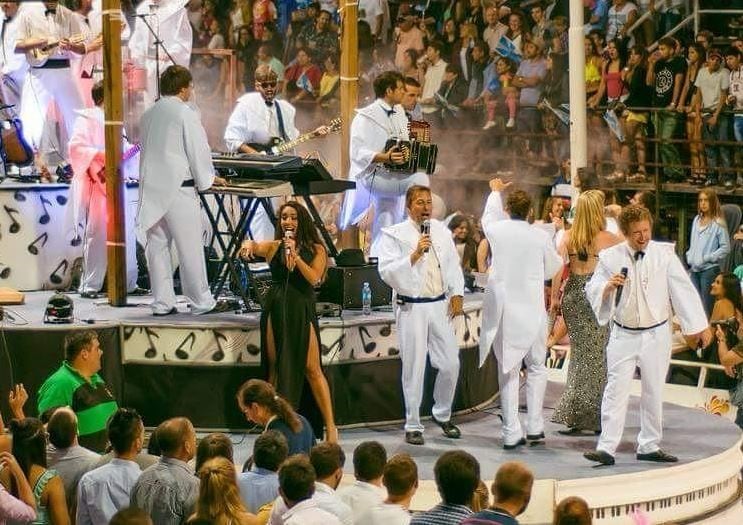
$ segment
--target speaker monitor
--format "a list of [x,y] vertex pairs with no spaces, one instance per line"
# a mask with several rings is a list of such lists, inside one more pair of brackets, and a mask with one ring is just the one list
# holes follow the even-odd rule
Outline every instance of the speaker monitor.
[[392,296],[392,289],[381,279],[376,264],[350,267],[332,267],[328,269],[328,273],[325,281],[321,287],[318,296],[319,301],[336,303],[341,305],[343,309],[362,309],[361,295],[364,282],[369,282],[372,293],[372,307],[390,305]]

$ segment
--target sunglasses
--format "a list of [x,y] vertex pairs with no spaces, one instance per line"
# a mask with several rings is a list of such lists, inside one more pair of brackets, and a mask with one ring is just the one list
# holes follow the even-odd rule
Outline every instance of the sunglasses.
[[276,81],[265,81],[263,82],[259,82],[260,87],[264,89],[274,88],[278,85]]

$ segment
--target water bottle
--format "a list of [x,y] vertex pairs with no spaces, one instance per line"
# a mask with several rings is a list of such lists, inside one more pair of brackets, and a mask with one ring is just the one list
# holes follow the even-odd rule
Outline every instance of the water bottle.
[[362,311],[364,315],[371,315],[372,294],[369,282],[364,282],[362,289]]

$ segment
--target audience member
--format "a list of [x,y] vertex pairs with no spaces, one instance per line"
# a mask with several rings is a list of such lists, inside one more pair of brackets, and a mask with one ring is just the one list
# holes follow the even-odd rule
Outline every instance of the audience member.
[[140,416],[134,409],[120,408],[113,415],[108,423],[108,436],[114,452],[114,459],[109,463],[84,474],[80,480],[77,498],[76,521],[77,525],[96,525],[106,523],[119,511],[128,507],[133,487],[141,473],[140,467],[134,460],[142,448],[144,440],[144,426]]
[[477,270],[477,243],[475,242],[470,221],[465,215],[457,214],[449,222],[448,226],[451,231],[455,246],[457,250],[462,268],[465,273],[469,273]]
[[379,443],[375,441],[366,441],[356,447],[353,454],[354,473],[356,480],[353,485],[342,487],[338,492],[338,497],[350,506],[355,516],[359,516],[371,507],[380,503],[386,498],[382,486],[384,467],[387,461],[387,454],[385,448]]
[[411,518],[409,508],[411,500],[418,488],[418,470],[415,462],[409,454],[401,453],[394,456],[385,464],[383,475],[383,483],[387,490],[388,496],[384,501],[373,506],[357,517],[355,525],[409,525]]
[[114,515],[108,525],[154,525],[151,519],[147,513],[140,509],[134,508],[127,508],[119,511]]
[[437,488],[443,502],[435,506],[431,510],[415,514],[411,520],[409,525],[458,525],[466,518],[473,514],[469,506],[480,479],[480,466],[477,460],[470,454],[462,450],[447,451],[437,459],[434,468],[434,472]]
[[65,340],[65,360],[60,368],[45,380],[38,392],[38,413],[40,414],[53,407],[72,406],[78,418],[79,441],[82,446],[97,452],[103,452],[106,447],[106,424],[109,418],[117,410],[117,404],[110,390],[98,373],[101,368],[102,351],[97,333],[92,330],[72,332]]
[[335,516],[320,508],[312,497],[314,493],[316,477],[314,470],[308,458],[302,455],[294,455],[285,461],[279,469],[280,494],[283,501],[288,509],[281,517],[283,525],[340,525],[341,521]]
[[1,483],[0,486],[0,524],[5,525],[6,520],[22,523],[28,523],[32,521],[36,518],[36,501],[31,487],[21,467],[12,455],[5,450],[0,453],[0,470],[7,472],[7,480],[16,488],[17,498],[8,492]]
[[222,457],[227,459],[233,463],[233,446],[229,436],[222,433],[213,433],[206,436],[200,440],[197,446],[195,458],[195,465],[194,469],[197,474],[205,462],[216,457]]
[[484,525],[488,524],[509,525],[518,525],[517,516],[524,512],[530,501],[533,483],[533,475],[524,464],[517,462],[506,462],[498,469],[492,487],[494,502],[492,507],[481,511],[462,521],[462,525]]
[[204,523],[238,525],[258,525],[257,517],[246,510],[240,498],[236,482],[236,475],[234,465],[231,460],[222,456],[214,456],[203,464],[198,472],[199,484],[199,494],[194,514],[190,517],[186,523],[191,524]]
[[338,444],[325,442],[315,446],[310,453],[310,461],[316,473],[315,491],[314,498],[318,507],[327,511],[335,516],[345,525],[352,525],[354,521],[351,507],[340,499],[335,492],[342,479],[345,460],[345,454]]
[[574,496],[566,498],[559,502],[555,510],[553,525],[592,525],[592,519],[590,510],[586,501],[579,497]]
[[48,466],[56,471],[63,482],[67,503],[71,516],[75,514],[78,484],[82,475],[95,468],[100,460],[100,455],[79,445],[77,436],[78,432],[77,417],[72,409],[68,407],[61,407],[56,409],[51,416],[47,425],[47,432],[51,446],[47,451]]
[[238,474],[237,482],[242,500],[249,512],[256,513],[265,505],[274,501],[278,496],[279,483],[278,478],[278,469],[288,455],[288,446],[287,441],[283,434],[274,430],[267,430],[256,439],[253,449],[253,465],[249,471]]
[[735,375],[737,379],[736,386],[731,392],[730,403],[737,408],[736,423],[743,430],[743,344],[739,344],[731,348],[728,347],[727,338],[725,331],[722,326],[717,325],[715,334],[717,339],[718,356],[720,363],[729,370],[735,370]]
[[447,64],[442,58],[443,46],[439,41],[433,41],[428,44],[425,55],[425,59],[426,69],[421,97],[422,112],[429,115],[436,112],[435,95],[439,90],[443,81]]
[[188,463],[194,456],[196,448],[196,436],[193,426],[187,418],[173,418],[161,423],[157,428],[157,439],[162,455],[158,463],[143,471],[131,492],[131,506],[145,510],[157,525],[180,525],[193,513],[199,493],[199,483]]

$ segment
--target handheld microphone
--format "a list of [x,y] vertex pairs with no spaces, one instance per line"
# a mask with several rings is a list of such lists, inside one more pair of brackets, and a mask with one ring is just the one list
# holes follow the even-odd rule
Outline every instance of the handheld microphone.
[[[615,298],[615,307],[617,307],[621,299],[621,297],[623,290],[623,285],[619,285],[617,288]],[[626,267],[622,267],[620,271],[621,275],[626,279],[628,272],[628,268]]]
[[[295,238],[293,230],[285,230],[284,233],[284,241]],[[286,243],[285,244],[285,256],[288,258],[290,254],[290,249]]]
[[[421,224],[421,234],[424,235],[430,235],[430,220],[426,219]],[[424,253],[428,253],[429,249],[427,247],[424,251]]]

